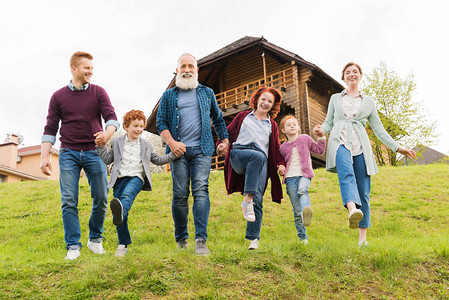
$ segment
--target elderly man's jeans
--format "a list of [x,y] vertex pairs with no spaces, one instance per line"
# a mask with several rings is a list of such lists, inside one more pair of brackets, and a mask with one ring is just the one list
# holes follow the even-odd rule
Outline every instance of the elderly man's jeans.
[[189,238],[187,226],[189,209],[188,201],[189,193],[189,185],[191,185],[193,200],[193,213],[195,229],[195,239],[202,239],[207,240],[207,229],[210,207],[208,184],[212,160],[212,156],[203,155],[199,146],[197,147],[187,147],[184,155],[170,163],[173,185],[172,213],[175,227],[175,235],[176,241]]

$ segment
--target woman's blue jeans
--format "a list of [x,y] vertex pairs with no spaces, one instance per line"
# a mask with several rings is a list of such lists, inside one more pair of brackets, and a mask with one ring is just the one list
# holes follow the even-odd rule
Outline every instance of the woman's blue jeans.
[[191,185],[193,200],[193,212],[195,231],[195,239],[203,239],[207,240],[207,228],[210,209],[210,201],[209,197],[208,184],[212,160],[212,156],[203,155],[200,146],[196,147],[187,147],[184,155],[170,163],[173,185],[172,213],[175,227],[175,235],[176,241],[189,238],[187,226],[189,209],[188,201],[189,193],[189,185]]
[[244,194],[252,194],[253,198],[255,218],[255,222],[247,222],[246,233],[245,238],[249,240],[260,239],[260,233],[263,215],[263,195],[265,190],[267,178],[267,158],[265,154],[257,148],[252,146],[246,146],[247,148],[240,147],[232,149],[230,153],[230,162],[232,167],[237,173],[245,176],[244,190]]
[[302,240],[308,239],[305,226],[303,224],[301,214],[305,206],[310,206],[310,199],[308,190],[311,184],[311,179],[303,176],[296,176],[294,177],[289,177],[285,180],[287,192],[290,198],[292,205],[295,225],[297,232],[298,237]]
[[351,152],[342,145],[341,144],[337,151],[336,160],[336,165],[343,205],[346,206],[348,202],[354,202],[358,208],[360,208],[364,216],[359,224],[359,228],[368,228],[371,226],[370,217],[370,192],[371,184],[370,177],[367,173],[365,161],[363,153],[353,157],[351,162]]
[[143,185],[143,181],[138,177],[121,177],[123,178],[118,178],[114,185],[113,195],[121,201],[123,209],[123,221],[121,225],[116,227],[118,238],[118,243],[124,245],[128,245],[132,243],[130,235],[128,228],[128,215],[134,201],[139,192],[142,190]]
[[92,208],[89,223],[89,239],[93,242],[102,242],[103,226],[107,209],[107,194],[108,192],[106,167],[96,150],[73,150],[66,148],[61,148],[59,155],[60,181],[60,185],[62,208],[62,214],[64,230],[64,236],[67,250],[81,249],[82,245],[79,241],[81,236],[80,224],[77,205],[78,207],[79,184],[81,168],[83,169],[87,177],[91,192],[92,202]]

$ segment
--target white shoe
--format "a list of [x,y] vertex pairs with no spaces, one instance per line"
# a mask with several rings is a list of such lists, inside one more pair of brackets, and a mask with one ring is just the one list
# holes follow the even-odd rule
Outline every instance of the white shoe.
[[97,243],[89,241],[87,243],[87,247],[95,254],[104,254],[107,252],[103,249],[102,245],[102,242]]
[[359,209],[353,209],[349,214],[348,220],[349,224],[349,228],[353,229],[357,229],[360,221],[363,219],[363,214],[361,210]]
[[115,256],[120,257],[124,257],[127,253],[128,252],[127,249],[126,245],[120,244],[117,249],[116,252]]
[[243,201],[241,204],[242,209],[244,218],[248,221],[250,222],[254,222],[255,220],[254,206],[253,201],[249,202]]
[[80,250],[78,249],[74,249],[76,250],[68,250],[67,254],[65,258],[67,260],[74,260],[78,258],[79,256],[80,258]]
[[308,239],[302,239],[304,240],[300,240],[301,244],[306,245],[308,244]]
[[257,238],[255,239],[250,241],[250,246],[249,244],[248,250],[253,250],[258,249],[259,244],[259,240]]
[[363,239],[364,240],[359,241],[358,246],[361,247],[369,245],[368,244],[368,242],[367,241]]
[[308,226],[310,225],[313,213],[312,208],[310,206],[306,206],[301,213],[301,215],[302,221],[304,226]]

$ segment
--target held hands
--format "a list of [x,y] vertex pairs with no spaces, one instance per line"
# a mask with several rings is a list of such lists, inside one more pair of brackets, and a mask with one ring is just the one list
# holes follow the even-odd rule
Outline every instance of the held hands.
[[285,166],[283,165],[279,165],[277,169],[277,170],[279,174],[279,175],[283,176],[285,173]]
[[181,157],[186,151],[186,146],[185,144],[181,142],[174,141],[170,143],[169,146],[171,150],[171,152],[173,152],[176,157]]
[[403,147],[399,147],[397,150],[397,152],[408,157],[409,158],[413,159],[416,158],[416,154],[415,151],[408,149],[407,149]]
[[321,125],[316,125],[313,129],[314,136],[315,134],[318,137],[322,137],[326,134],[324,134],[324,130],[321,129]]
[[226,155],[228,150],[229,141],[228,139],[224,139],[217,147],[217,153],[220,157]]
[[110,137],[106,132],[101,131],[94,134],[95,139],[95,143],[98,147],[102,147],[105,146],[108,141]]

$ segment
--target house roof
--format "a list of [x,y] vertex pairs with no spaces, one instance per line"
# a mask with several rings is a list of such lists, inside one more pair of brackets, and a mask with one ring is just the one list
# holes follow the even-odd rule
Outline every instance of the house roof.
[[246,36],[210,54],[198,60],[198,67],[204,67],[208,65],[224,58],[235,54],[241,51],[255,46],[259,46],[280,56],[284,59],[289,60],[293,60],[298,64],[308,68],[315,72],[316,74],[326,78],[333,82],[337,86],[342,89],[344,88],[341,84],[325,72],[320,68],[314,64],[307,61],[298,55],[294,53],[276,45],[269,42],[263,37],[256,37]]
[[[261,47],[268,52],[287,61],[292,61],[311,70],[314,75],[325,79],[338,89],[343,89],[344,87],[337,81],[316,65],[307,61],[298,55],[269,42],[263,37],[258,37],[246,36],[198,60],[197,62],[199,69],[204,68],[219,61],[237,54],[244,50],[254,47]],[[155,128],[156,116],[160,99],[159,99],[147,121],[146,130],[150,130]],[[168,88],[172,87],[175,81],[174,77]]]
[[[24,156],[36,154],[40,154],[41,152],[41,145],[37,145],[33,146],[25,147],[18,149],[18,156]],[[55,148],[51,148],[51,154],[59,154],[59,151],[56,149]]]
[[[410,161],[410,159],[407,160],[408,163],[415,164],[423,165],[427,164],[438,163],[442,162],[449,163],[449,156],[446,155],[438,151],[426,146],[419,145],[419,146],[414,147],[413,149],[418,155],[416,159]],[[404,156],[399,160],[404,163],[405,163],[406,160]]]
[[6,166],[2,165],[0,165],[0,172],[3,173],[15,175],[19,177],[31,180],[42,181],[47,179],[47,178],[36,176],[16,170]]

